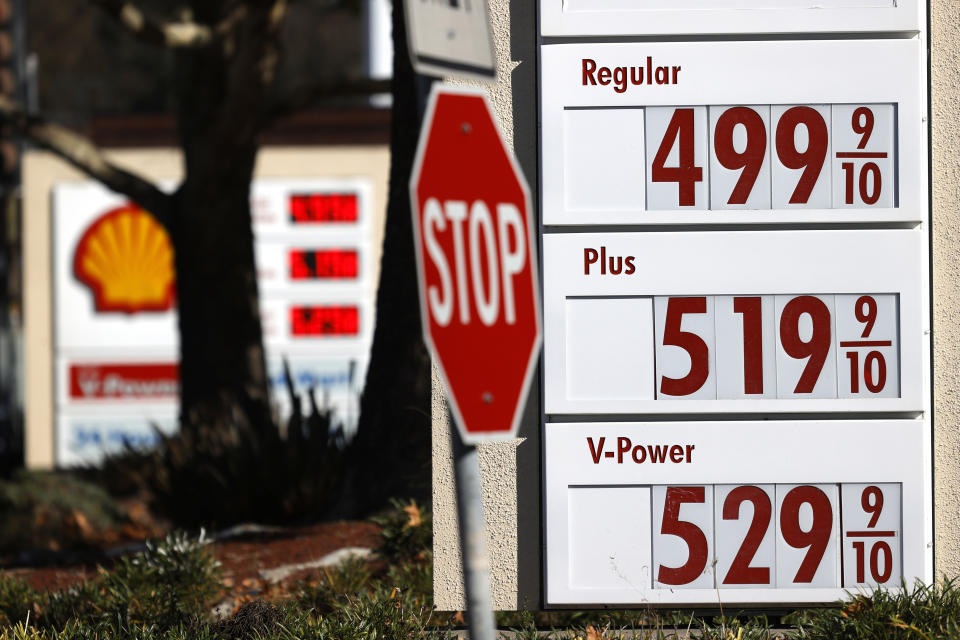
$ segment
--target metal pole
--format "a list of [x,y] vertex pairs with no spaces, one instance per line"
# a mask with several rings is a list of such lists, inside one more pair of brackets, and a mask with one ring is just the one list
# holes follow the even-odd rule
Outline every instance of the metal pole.
[[[489,567],[484,538],[484,517],[482,504],[478,455],[475,446],[467,445],[462,441],[453,414],[448,412],[453,450],[459,529],[466,596],[466,616],[470,640],[495,640],[495,620],[490,593]],[[414,73],[419,128],[423,126],[423,120],[429,95],[434,78]],[[394,3],[395,10],[402,5]]]
[[451,413],[449,417],[455,468],[459,529],[467,607],[466,615],[470,640],[495,640],[495,620],[490,593],[489,566],[484,537],[484,516],[482,503],[478,454],[475,446],[465,444],[461,438]]

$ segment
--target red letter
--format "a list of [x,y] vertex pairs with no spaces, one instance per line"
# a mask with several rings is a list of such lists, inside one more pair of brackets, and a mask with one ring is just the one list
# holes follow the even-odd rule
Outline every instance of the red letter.
[[583,70],[582,85],[586,86],[588,82],[592,85],[596,85],[597,83],[593,75],[596,69],[596,64],[594,60],[590,59],[583,59],[582,64]]

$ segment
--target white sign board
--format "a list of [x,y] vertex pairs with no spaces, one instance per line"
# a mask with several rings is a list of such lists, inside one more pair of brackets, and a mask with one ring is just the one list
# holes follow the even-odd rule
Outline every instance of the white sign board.
[[[165,232],[145,212],[93,182],[58,183],[53,192],[54,295],[56,463],[60,466],[95,463],[107,452],[120,450],[124,443],[145,447],[155,441],[154,425],[165,433],[175,432],[179,390],[178,355],[172,250]],[[285,358],[305,412],[310,410],[307,394],[312,388],[318,407],[334,410],[334,419],[349,431],[355,426],[373,331],[375,291],[371,184],[363,178],[333,179],[257,179],[252,186],[251,200],[263,330],[272,399],[282,420],[288,416],[291,408],[282,362]]]
[[[886,39],[545,43],[540,47],[544,330],[545,599],[549,605],[763,605],[832,602],[855,590],[932,579],[932,482],[930,452],[930,320],[925,56],[921,39],[904,34]],[[688,15],[650,2],[541,3],[544,34],[562,24],[608,28],[600,8],[629,21],[642,4],[653,20]],[[719,22],[708,33],[753,26],[773,14],[804,10],[799,2],[778,2],[768,15],[741,2],[743,23]],[[891,16],[870,3],[834,2],[823,13]]]
[[460,77],[489,80],[496,76],[496,62],[487,11],[486,0],[411,0],[404,3],[406,15],[408,46],[413,66],[417,73],[440,77]]

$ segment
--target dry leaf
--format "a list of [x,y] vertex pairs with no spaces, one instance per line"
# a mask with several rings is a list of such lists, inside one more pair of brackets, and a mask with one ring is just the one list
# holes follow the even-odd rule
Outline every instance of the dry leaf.
[[456,624],[465,624],[465,617],[463,611],[456,611],[453,617],[453,622]]
[[591,625],[586,626],[586,640],[602,640],[602,632],[596,631],[598,630]]
[[96,531],[84,513],[78,510],[74,510],[67,516],[67,521],[68,525],[75,529],[83,540],[89,542],[96,538]]
[[408,517],[407,527],[417,527],[421,525],[422,521],[420,509],[416,504],[412,503],[404,507],[403,510],[407,513]]

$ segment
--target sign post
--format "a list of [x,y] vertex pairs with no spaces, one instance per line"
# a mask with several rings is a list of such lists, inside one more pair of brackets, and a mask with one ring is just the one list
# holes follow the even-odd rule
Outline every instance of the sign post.
[[458,509],[471,638],[488,640],[494,638],[494,623],[490,597],[476,443],[515,437],[540,345],[540,315],[536,263],[530,219],[529,188],[503,139],[484,92],[435,84],[428,101],[410,185],[424,339],[444,379],[455,429],[453,435],[458,494]]

